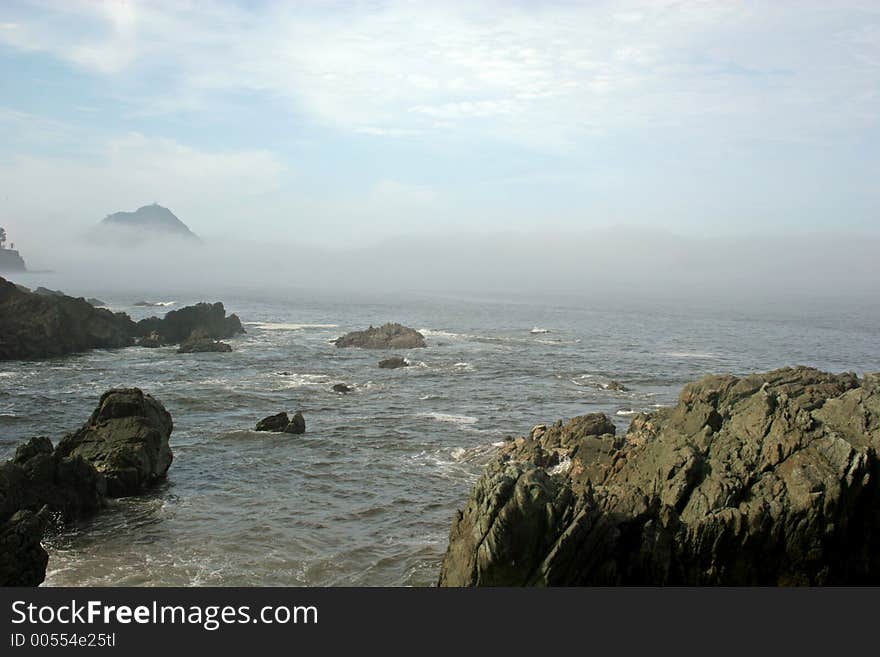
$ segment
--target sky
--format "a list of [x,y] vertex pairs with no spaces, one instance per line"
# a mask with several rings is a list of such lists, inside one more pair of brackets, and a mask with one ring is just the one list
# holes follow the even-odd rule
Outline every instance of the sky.
[[660,0],[621,2],[232,2],[52,0],[0,2],[0,215],[12,239],[35,250],[41,237],[82,233],[110,213],[159,201],[208,241],[244,240],[353,249],[404,238],[431,239],[453,235],[586,235],[624,225],[628,234],[669,234],[691,239],[833,234],[880,235],[880,4],[872,0],[740,2]]

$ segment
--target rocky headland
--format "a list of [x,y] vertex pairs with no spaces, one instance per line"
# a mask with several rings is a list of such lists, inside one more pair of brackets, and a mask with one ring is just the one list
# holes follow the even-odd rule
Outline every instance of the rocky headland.
[[340,348],[349,348],[353,347],[365,349],[402,349],[423,348],[427,346],[424,336],[420,332],[397,323],[388,323],[380,327],[370,327],[366,330],[351,332],[335,340],[335,345]]
[[47,437],[33,438],[19,446],[13,459],[0,466],[0,586],[36,586],[44,580],[49,556],[41,544],[45,533],[53,524],[68,522],[93,514],[101,509],[106,498],[137,495],[163,479],[173,459],[169,438],[174,426],[171,417],[161,403],[138,389],[115,389],[105,393],[89,419],[79,430],[63,437],[56,448]]
[[223,303],[201,303],[167,313],[164,318],[152,317],[136,323],[126,313],[114,313],[104,308],[97,308],[85,299],[69,297],[62,292],[42,289],[33,293],[0,277],[0,360],[35,359],[63,356],[95,349],[128,347],[138,342],[150,347],[184,343],[193,338],[193,351],[227,351],[232,349],[216,341],[246,332],[236,314],[227,316]]
[[880,375],[829,374],[802,366],[743,377],[709,376],[685,387],[676,406],[636,417],[625,435],[618,435],[609,418],[599,413],[533,429],[529,436],[510,441],[481,477],[464,509],[455,518],[439,582],[443,586],[718,585],[820,585],[877,584],[880,580]]
[[132,319],[123,313],[115,314],[108,310],[94,307],[85,300],[54,294],[39,294],[25,291],[7,280],[0,278],[0,360],[24,359],[56,357],[99,348],[118,348],[132,345],[138,329]]

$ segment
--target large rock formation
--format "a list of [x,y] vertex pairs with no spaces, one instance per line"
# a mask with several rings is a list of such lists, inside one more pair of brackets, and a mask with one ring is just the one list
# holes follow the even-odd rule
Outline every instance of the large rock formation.
[[217,340],[231,338],[245,332],[238,315],[233,314],[227,317],[224,304],[219,302],[214,304],[202,303],[167,312],[164,318],[151,317],[137,322],[137,333],[141,336],[149,336],[154,333],[166,344],[174,344],[184,342],[197,331],[205,337]]
[[743,377],[709,376],[684,388],[677,406],[635,418],[626,436],[616,436],[613,425],[602,415],[586,416],[548,427],[536,427],[529,436],[512,441],[479,480],[465,509],[457,514],[439,581],[442,586],[503,585],[808,585],[880,583],[880,462],[880,375],[828,374],[806,367]]
[[342,348],[355,347],[367,349],[402,349],[423,348],[427,346],[423,335],[417,331],[397,323],[389,323],[377,328],[371,326],[367,330],[351,332],[339,338],[335,342],[336,346]]
[[168,442],[173,429],[172,418],[161,403],[138,389],[111,389],[102,396],[99,404],[86,424],[76,432],[66,435],[59,443],[56,452],[63,456],[81,456],[95,467],[106,478],[107,494],[111,497],[133,496],[164,478],[174,458]]
[[19,446],[13,459],[0,466],[0,586],[36,586],[44,580],[48,556],[41,543],[44,533],[54,520],[64,522],[90,515],[103,507],[106,495],[119,496],[137,492],[164,476],[172,459],[167,437],[172,431],[171,418],[159,402],[137,389],[108,391],[87,424],[79,431],[64,438],[55,450],[47,437],[33,438]]
[[91,238],[98,243],[112,243],[119,246],[136,246],[159,239],[175,239],[198,244],[201,240],[177,217],[169,209],[155,203],[138,208],[135,212],[117,212],[107,216],[91,234]]
[[40,542],[54,515],[65,521],[89,515],[102,506],[105,489],[104,479],[95,468],[80,457],[63,457],[54,452],[49,438],[34,438],[19,447],[13,459],[0,466],[0,586],[36,586],[44,580],[48,556]]
[[84,300],[61,295],[45,295],[24,291],[5,279],[0,278],[0,360],[57,357],[96,348],[116,348],[130,346],[135,325],[127,315],[113,313],[108,310],[94,307]]

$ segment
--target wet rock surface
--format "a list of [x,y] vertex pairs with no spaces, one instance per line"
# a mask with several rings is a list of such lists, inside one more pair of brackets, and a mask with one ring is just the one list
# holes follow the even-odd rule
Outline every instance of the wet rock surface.
[[833,374],[806,368],[789,368],[745,377],[710,376],[684,387],[677,406],[635,418],[625,436],[618,436],[608,418],[594,414],[533,429],[529,436],[510,441],[481,477],[466,506],[455,519],[440,578],[442,586],[513,585],[781,585],[877,584],[880,580],[880,466],[876,455],[880,442],[880,375]]
[[271,432],[297,434],[304,434],[306,430],[306,426],[303,414],[297,411],[291,419],[287,412],[282,412],[275,415],[267,417],[257,423],[255,430],[258,432]]
[[64,437],[59,443],[56,451],[63,456],[80,456],[93,465],[106,479],[108,497],[120,497],[138,494],[163,479],[173,459],[169,438],[173,430],[173,420],[161,402],[135,388],[110,390],[102,396],[99,404],[86,424],[79,430]]
[[26,291],[0,277],[0,361],[5,360],[57,357],[98,348],[121,348],[132,344],[135,325],[129,317],[121,313],[115,314],[105,309],[96,308],[83,299],[77,299],[58,293],[34,293]]
[[339,338],[335,342],[336,346],[342,348],[349,348],[354,347],[366,349],[402,349],[423,348],[427,346],[423,335],[415,330],[397,323],[389,323],[379,327],[370,327],[366,330],[351,332]]

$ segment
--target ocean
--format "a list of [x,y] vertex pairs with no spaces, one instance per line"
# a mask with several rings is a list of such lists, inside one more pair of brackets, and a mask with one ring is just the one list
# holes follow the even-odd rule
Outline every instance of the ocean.
[[[55,360],[0,363],[0,458],[9,458],[20,441],[38,434],[57,440],[86,421],[105,389],[138,386],[161,401],[174,417],[173,462],[167,482],[143,497],[117,500],[95,518],[53,532],[46,543],[50,556],[46,586],[430,586],[436,582],[451,523],[481,471],[506,437],[526,434],[533,426],[600,410],[624,432],[634,414],[673,404],[684,384],[710,373],[746,373],[802,363],[831,371],[880,371],[880,302],[739,304],[612,300],[597,302],[545,298],[521,301],[432,294],[344,295],[293,290],[272,293],[176,294],[155,300],[175,303],[167,308],[135,308],[143,291],[64,290],[68,293],[97,296],[136,319],[200,301],[221,301],[245,323],[247,334],[228,341],[236,350],[230,354],[177,355],[175,348],[98,351]],[[423,332],[430,347],[402,353],[412,366],[394,371],[376,367],[387,352],[336,348],[331,341],[345,332],[397,320]],[[308,431],[301,436],[253,433],[254,423],[269,414],[302,410]],[[331,391],[336,382],[354,387],[348,395]],[[612,380],[625,384],[626,392],[607,388]]]

